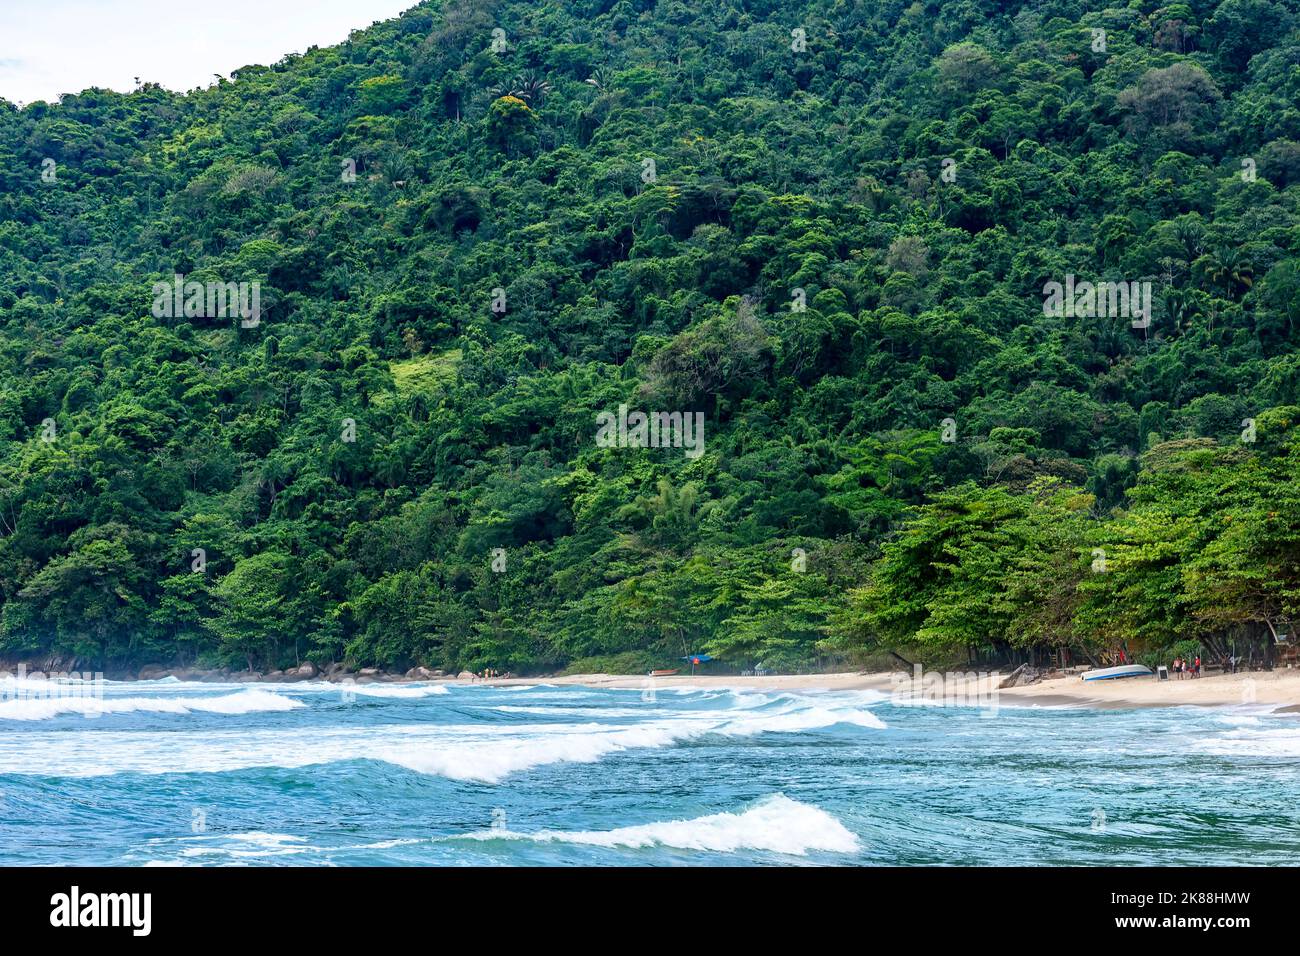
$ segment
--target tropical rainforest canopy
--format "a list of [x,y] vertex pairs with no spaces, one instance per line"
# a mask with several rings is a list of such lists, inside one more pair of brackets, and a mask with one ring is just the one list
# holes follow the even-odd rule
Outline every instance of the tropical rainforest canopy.
[[[1164,654],[1181,643],[1273,642],[1300,608],[1300,18],[1296,0],[1105,4],[1091,0],[709,0],[432,1],[331,47],[240,70],[209,88],[180,95],[147,83],[129,95],[95,89],[0,114],[0,654],[111,664],[200,662],[274,669],[307,659],[389,667],[641,669],[705,651],[732,667],[802,668],[895,648],[930,658],[1054,649]],[[597,416],[620,409],[704,415],[703,451],[596,443]],[[1045,284],[1070,282],[1150,283],[1150,321],[1113,309],[1045,310]],[[257,318],[203,308],[158,313],[155,283],[257,283]]]

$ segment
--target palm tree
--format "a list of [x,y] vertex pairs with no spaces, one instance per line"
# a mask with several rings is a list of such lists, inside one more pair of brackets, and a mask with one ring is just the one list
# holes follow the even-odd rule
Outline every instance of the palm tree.
[[513,94],[530,103],[535,99],[539,106],[545,98],[553,90],[549,82],[531,73],[529,73],[515,79],[514,85],[517,91]]
[[699,510],[703,500],[698,485],[690,481],[676,488],[668,478],[658,481],[655,496],[640,496],[633,502],[619,511],[620,516],[626,518],[638,518],[648,526],[649,535],[654,546],[672,549],[683,543],[702,516]]
[[1184,217],[1176,221],[1174,228],[1174,236],[1184,248],[1187,260],[1196,260],[1204,250],[1204,229],[1200,222]]
[[1173,323],[1175,330],[1182,332],[1189,326],[1192,318],[1201,312],[1195,290],[1187,289],[1167,288],[1164,295],[1164,302],[1166,314]]
[[1239,248],[1228,251],[1221,250],[1208,252],[1196,261],[1195,266],[1200,275],[1213,287],[1220,289],[1233,298],[1250,290],[1254,280],[1254,269]]
[[597,67],[593,72],[591,76],[583,82],[594,87],[602,93],[608,92],[612,78],[610,73],[605,67]]

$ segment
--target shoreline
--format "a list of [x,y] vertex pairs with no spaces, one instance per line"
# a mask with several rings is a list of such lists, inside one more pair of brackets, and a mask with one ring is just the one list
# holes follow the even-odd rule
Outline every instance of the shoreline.
[[[1078,675],[1052,675],[1030,685],[998,690],[997,685],[1008,674],[998,673],[972,680],[962,671],[949,674],[940,701],[946,695],[999,706],[1076,707],[1095,709],[1137,709],[1154,707],[1255,705],[1272,707],[1277,713],[1300,713],[1300,669],[1212,675],[1193,679],[1159,681],[1153,678],[1134,678],[1084,683]],[[543,678],[509,678],[474,682],[493,686],[550,685],[619,689],[714,689],[733,688],[758,691],[843,691],[866,690],[908,693],[910,682],[902,672],[858,672],[800,675],[777,675],[761,677],[681,675],[653,678],[628,675],[590,674]],[[929,694],[921,687],[915,695],[924,698]]]
[[[1034,684],[998,689],[1007,673],[927,672],[914,690],[907,672],[836,672],[816,674],[752,676],[695,674],[656,677],[599,673],[482,679],[433,673],[421,668],[400,675],[372,670],[266,674],[178,668],[145,668],[136,677],[120,674],[105,679],[115,681],[152,681],[172,677],[182,681],[219,684],[292,684],[313,682],[371,684],[433,683],[501,687],[547,685],[629,690],[724,689],[777,692],[872,691],[917,699],[979,707],[1017,706],[1104,709],[1137,709],[1154,707],[1251,705],[1271,707],[1275,713],[1300,713],[1300,668],[1210,675],[1192,679],[1158,681],[1153,676],[1083,683],[1078,674],[1048,674]],[[0,663],[0,678],[18,673],[19,664]],[[27,674],[42,671],[25,663]]]

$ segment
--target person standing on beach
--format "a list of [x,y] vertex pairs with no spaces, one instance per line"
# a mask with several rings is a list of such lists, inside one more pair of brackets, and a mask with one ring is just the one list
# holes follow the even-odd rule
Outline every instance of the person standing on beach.
[[1201,666],[1201,659],[1199,654],[1195,657],[1192,672],[1193,679],[1199,677]]
[[1181,679],[1181,673],[1182,665],[1181,658],[1176,656],[1172,661],[1171,668],[1175,676],[1175,679]]

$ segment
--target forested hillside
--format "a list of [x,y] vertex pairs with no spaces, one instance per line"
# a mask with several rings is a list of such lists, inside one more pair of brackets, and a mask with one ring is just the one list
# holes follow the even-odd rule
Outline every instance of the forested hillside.
[[[709,651],[730,667],[804,668],[886,647],[933,655],[1039,647],[1148,652],[1182,642],[1270,641],[1300,605],[1300,25],[1296,0],[1173,3],[1011,2],[432,0],[333,47],[246,69],[184,96],[147,84],[129,95],[93,90],[21,109],[0,100],[0,657],[61,656],[99,665],[208,661],[269,670],[302,660],[524,671],[563,667],[638,669]],[[703,415],[700,449],[597,442],[598,416],[620,410]],[[1150,316],[1103,307],[1045,308],[1049,283],[1150,283]],[[179,275],[183,282],[257,284],[261,309],[252,317],[159,296]]]

